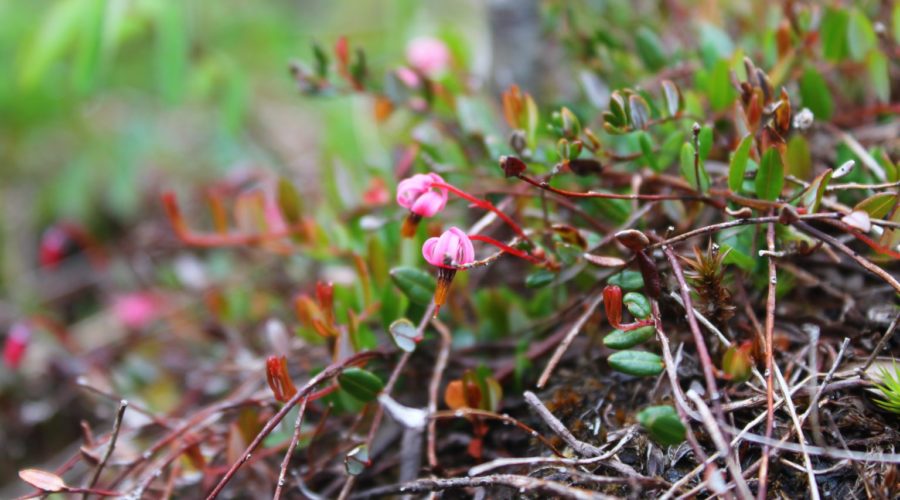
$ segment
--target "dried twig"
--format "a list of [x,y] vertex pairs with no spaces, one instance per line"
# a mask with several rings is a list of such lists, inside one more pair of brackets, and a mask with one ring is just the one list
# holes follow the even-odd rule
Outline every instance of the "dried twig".
[[576,320],[548,362],[537,383],[536,387],[540,388],[544,387],[553,371],[568,348],[581,329],[602,301],[602,293],[596,291],[595,294],[587,300],[587,307],[580,317]]
[[[128,401],[123,399],[120,402],[118,410],[116,414],[107,449],[101,461],[95,470],[86,488],[88,490],[93,489],[112,454],[120,431],[121,425],[125,411],[129,405]],[[89,492],[85,492],[82,498],[86,500]]]
[[517,489],[520,495],[527,493],[544,494],[559,498],[582,500],[601,500],[614,498],[596,492],[569,486],[556,482],[524,476],[508,474],[499,474],[486,476],[439,479],[421,479],[406,483],[378,487],[356,494],[351,498],[360,499],[376,498],[400,494],[407,494],[426,493],[445,490],[491,486],[502,486]]
[[292,436],[281,464],[276,489],[273,496],[273,500],[277,500],[281,498],[283,490],[285,484],[286,474],[290,461],[299,440],[302,422],[309,399],[309,397],[304,397],[299,407],[297,417],[295,421]]
[[894,316],[894,318],[870,354],[861,368],[859,373],[865,373],[892,336],[898,325],[898,321],[900,321],[900,312]]
[[[427,410],[429,414],[434,414],[437,410],[438,395],[442,377],[446,366],[452,340],[451,334],[448,328],[440,321],[434,318],[430,321],[440,335],[441,340],[439,353],[435,362],[435,366],[429,386],[429,401]],[[429,465],[433,470],[438,469],[438,462],[436,450],[436,420],[432,419],[428,422],[427,431],[427,450]]]

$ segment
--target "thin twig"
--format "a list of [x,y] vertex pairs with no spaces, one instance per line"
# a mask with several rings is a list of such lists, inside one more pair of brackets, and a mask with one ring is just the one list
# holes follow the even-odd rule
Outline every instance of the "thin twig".
[[[776,301],[777,270],[773,254],[775,247],[775,228],[774,223],[769,223],[767,227],[767,234],[766,238],[768,254],[768,282],[766,306],[765,331],[765,340],[766,392],[767,411],[766,415],[765,438],[770,439],[774,428],[774,387],[773,358],[774,318]],[[769,456],[768,446],[764,446],[759,471],[759,483],[757,499],[762,500],[766,498]]]
[[421,494],[454,489],[471,488],[491,486],[502,486],[516,489],[520,495],[527,493],[548,495],[553,497],[580,500],[605,500],[614,498],[600,493],[579,488],[568,486],[558,482],[545,480],[526,476],[507,474],[498,474],[486,476],[440,479],[421,479],[406,483],[377,487],[357,494],[352,497],[358,499],[378,498],[400,494]]
[[253,441],[249,444],[240,457],[234,462],[226,473],[207,496],[207,500],[211,500],[217,497],[242,465],[250,460],[252,454],[261,443],[285,417],[292,408],[309,395],[318,384],[339,374],[347,367],[361,363],[381,354],[373,351],[364,351],[339,362],[330,365],[320,372],[309,381],[275,414],[257,434]]
[[897,313],[887,329],[871,352],[860,371],[861,373],[865,373],[885,346],[892,336],[898,325],[898,321],[900,321],[900,313]]
[[[439,350],[429,387],[429,401],[427,410],[429,414],[434,414],[437,410],[438,395],[443,373],[446,367],[452,340],[451,334],[448,328],[442,322],[435,318],[430,321],[440,335],[441,341]],[[428,422],[427,431],[427,450],[429,465],[433,471],[439,467],[436,451],[436,420],[432,419]]]
[[309,399],[309,397],[304,397],[299,407],[297,417],[295,421],[292,436],[282,461],[276,488],[273,496],[273,500],[277,500],[281,498],[286,478],[286,473],[292,456],[299,440],[302,422]]
[[[101,461],[95,470],[88,484],[87,489],[89,490],[94,488],[103,470],[111,456],[115,447],[120,430],[124,413],[130,403],[123,398],[120,402],[118,410],[116,414],[107,449]],[[88,497],[88,492],[84,492],[82,498],[86,500]]]
[[541,388],[546,384],[550,376],[557,365],[568,348],[592,314],[602,301],[602,292],[597,292],[587,300],[587,307],[580,317],[578,318],[563,339],[547,364],[538,381],[536,387]]
[[794,425],[807,473],[809,484],[809,491],[812,500],[817,500],[820,498],[812,465],[809,454],[806,450],[807,446],[802,429],[802,425],[797,414],[790,394],[789,387],[784,378],[778,366],[773,366],[775,375],[784,397],[785,405]]
[[729,450],[729,446],[707,405],[694,390],[689,390],[686,395],[694,402],[701,417],[701,419],[716,447],[719,455],[725,457],[726,465],[736,485],[741,498],[748,500],[754,498],[744,479],[740,466]]
[[579,440],[551,413],[535,394],[530,391],[526,391],[523,395],[526,403],[537,413],[553,432],[566,442],[576,453],[582,456],[597,456],[603,454],[603,450],[597,447]]

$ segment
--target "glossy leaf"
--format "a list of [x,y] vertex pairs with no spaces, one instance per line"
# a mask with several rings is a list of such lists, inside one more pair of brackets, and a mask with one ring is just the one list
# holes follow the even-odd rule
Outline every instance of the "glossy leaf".
[[833,109],[833,101],[831,97],[831,92],[825,80],[819,72],[814,67],[808,67],[804,72],[799,81],[799,87],[802,105],[810,109],[816,119],[827,121],[832,117]]
[[848,45],[847,36],[849,19],[849,15],[845,10],[837,8],[827,8],[821,22],[819,33],[819,38],[822,44],[822,52],[824,57],[829,60],[837,62],[845,58],[848,52]]
[[660,170],[656,155],[653,150],[653,145],[649,134],[645,131],[641,131],[637,134],[644,161],[655,171],[659,171]]
[[632,127],[637,130],[642,130],[646,129],[650,121],[650,111],[649,106],[644,98],[637,94],[632,94],[629,98],[629,114]]
[[861,201],[854,206],[854,211],[860,210],[868,213],[871,218],[880,219],[884,217],[891,210],[898,200],[897,194],[888,192],[882,192],[871,196]]
[[657,375],[663,371],[664,365],[662,358],[654,353],[643,351],[621,351],[611,355],[608,359],[608,364],[615,370],[627,374],[635,376],[653,376]]
[[715,111],[721,111],[729,107],[737,96],[737,93],[732,85],[729,72],[730,70],[728,60],[722,59],[717,62],[708,76],[707,93],[710,105]]
[[888,61],[884,54],[880,51],[874,51],[870,53],[866,63],[867,70],[871,84],[879,101],[886,103],[890,101],[890,91],[891,85]]
[[660,444],[669,446],[679,444],[685,440],[686,432],[686,427],[681,421],[677,413],[673,407],[668,405],[662,406],[654,406],[646,408],[637,414],[637,418],[640,423],[648,432],[653,440]]
[[784,179],[784,174],[781,156],[776,148],[771,148],[763,154],[757,173],[755,188],[756,193],[759,198],[767,200],[776,200],[780,194],[783,187]]
[[653,337],[656,331],[654,326],[645,326],[628,331],[624,331],[617,329],[604,337],[603,342],[605,346],[611,349],[628,349],[644,342]]
[[546,269],[541,269],[530,274],[526,277],[525,284],[527,288],[541,288],[551,283],[556,276],[556,273]]
[[789,139],[785,156],[785,160],[787,165],[788,173],[802,179],[808,179],[812,173],[812,158],[807,141],[801,134],[796,134]]
[[746,169],[750,151],[753,143],[753,136],[748,133],[741,141],[734,153],[731,159],[729,168],[728,185],[732,192],[739,192],[744,181],[744,176]]
[[644,286],[644,282],[640,272],[628,270],[625,270],[621,272],[609,277],[607,281],[608,284],[618,286],[625,290],[641,290]]
[[849,16],[847,30],[847,43],[850,57],[855,60],[860,61],[866,58],[868,54],[875,46],[877,42],[877,38],[871,22],[860,9],[854,8]]
[[707,125],[702,127],[698,136],[699,154],[701,162],[705,161],[708,158],[712,148],[713,142],[713,131],[711,126]]
[[647,69],[655,71],[665,66],[667,59],[662,42],[656,34],[646,26],[642,26],[637,31],[635,35],[635,45],[638,54]]
[[401,318],[391,323],[388,330],[390,334],[391,339],[398,348],[405,352],[414,352],[417,344],[422,338],[418,333],[416,326],[407,318]]
[[425,306],[429,305],[435,292],[436,286],[436,280],[432,275],[420,269],[412,267],[397,267],[390,271],[391,278],[395,285],[414,303]]
[[629,292],[623,297],[623,302],[630,313],[636,318],[641,319],[645,319],[649,317],[651,313],[651,308],[650,303],[646,296],[641,293],[635,292]]
[[338,377],[338,383],[343,390],[356,399],[362,402],[368,402],[373,401],[384,388],[384,384],[378,376],[366,370],[356,367],[351,367],[344,370]]
[[683,108],[684,103],[680,89],[675,83],[669,80],[663,80],[661,83],[662,88],[667,110],[670,116],[676,116]]
[[816,177],[810,185],[804,192],[801,201],[802,206],[806,207],[808,213],[813,213],[817,212],[826,189],[831,179],[833,171],[828,169]]

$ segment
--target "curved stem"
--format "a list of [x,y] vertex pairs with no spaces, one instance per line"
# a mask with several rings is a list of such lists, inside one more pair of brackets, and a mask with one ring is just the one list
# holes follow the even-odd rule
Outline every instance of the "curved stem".
[[446,183],[433,183],[432,187],[441,189],[445,189],[483,209],[493,212],[502,220],[520,237],[526,241],[531,241],[520,226],[508,216],[489,201],[475,197],[456,187]]
[[514,248],[492,238],[481,235],[469,235],[469,238],[473,240],[485,242],[498,248],[502,251],[536,264],[543,264],[544,261],[535,257],[530,254]]

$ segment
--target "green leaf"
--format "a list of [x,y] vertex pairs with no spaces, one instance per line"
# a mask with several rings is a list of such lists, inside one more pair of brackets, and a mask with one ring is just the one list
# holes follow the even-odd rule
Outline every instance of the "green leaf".
[[669,116],[676,116],[683,108],[683,99],[679,87],[673,82],[669,80],[663,80],[661,84],[667,109]]
[[654,326],[646,326],[629,331],[615,330],[604,337],[603,342],[605,346],[611,349],[628,349],[634,346],[642,343],[654,336],[656,330]]
[[650,120],[650,110],[648,105],[644,98],[637,94],[632,94],[629,98],[629,114],[632,127],[637,130],[642,130],[647,128]]
[[869,54],[866,65],[871,84],[879,101],[884,103],[888,103],[890,99],[890,79],[888,61],[884,54],[880,51],[874,51]]
[[712,67],[718,60],[730,58],[734,50],[734,44],[728,34],[719,27],[704,21],[700,26],[700,54],[705,67]]
[[186,5],[182,2],[165,2],[157,4],[155,62],[156,75],[162,96],[168,103],[175,103],[181,99],[187,79],[189,43],[186,16]]
[[826,171],[817,176],[807,189],[805,190],[801,199],[801,204],[806,207],[808,213],[815,213],[818,209],[825,191],[831,179],[833,170],[828,168]]
[[374,400],[384,388],[384,384],[378,376],[366,370],[356,367],[345,368],[338,378],[338,382],[341,388],[350,395],[361,402],[369,402]]
[[662,42],[656,34],[646,26],[642,26],[638,30],[635,36],[636,49],[645,66],[651,71],[655,71],[665,66],[667,59],[664,51]]
[[653,149],[653,145],[649,134],[644,131],[639,131],[637,134],[644,161],[655,171],[660,171],[660,169],[655,155]]
[[859,61],[863,60],[876,45],[877,39],[875,32],[870,21],[860,9],[854,8],[849,16],[847,30],[847,42],[850,55],[852,59]]
[[417,343],[422,340],[415,325],[408,318],[400,318],[391,323],[388,330],[390,334],[391,339],[398,348],[405,352],[414,352],[416,348]]
[[328,74],[329,59],[324,49],[317,42],[313,42],[312,46],[313,54],[315,61],[315,70],[317,75],[322,79],[326,79]]
[[743,182],[749,156],[750,149],[753,143],[753,138],[752,134],[748,134],[743,138],[732,156],[729,169],[728,184],[732,192],[736,193],[740,192]]
[[714,111],[721,111],[727,109],[733,102],[737,96],[737,92],[732,85],[729,72],[730,68],[728,60],[722,59],[717,62],[710,73],[707,84],[707,92],[710,105]]
[[654,353],[643,351],[632,351],[620,351],[609,356],[608,363],[614,370],[634,376],[653,376],[657,375],[663,371],[664,365],[662,358]]
[[662,445],[675,445],[684,441],[686,434],[686,428],[679,418],[674,408],[668,405],[648,407],[638,413],[637,418],[640,423],[648,432],[653,440]]
[[822,20],[819,32],[819,38],[822,44],[822,51],[824,58],[835,62],[843,60],[849,51],[847,38],[849,15],[845,10],[833,8],[827,8]]
[[609,277],[607,281],[608,285],[615,285],[625,290],[639,290],[645,287],[641,273],[637,271],[625,270],[621,272]]
[[810,177],[812,173],[812,159],[806,139],[801,135],[795,133],[788,142],[785,160],[787,164],[788,173],[801,179],[805,179]]
[[390,271],[391,278],[395,285],[414,303],[425,306],[430,304],[436,288],[436,281],[432,275],[420,269],[412,267],[397,267]]
[[860,210],[867,212],[872,219],[881,219],[887,214],[898,200],[897,193],[882,192],[871,196],[861,201],[854,207],[854,211]]
[[294,225],[300,221],[303,210],[302,202],[298,193],[294,185],[284,178],[279,178],[277,189],[277,203],[282,214],[289,224]]
[[832,117],[833,109],[833,103],[830,91],[825,80],[819,72],[814,67],[808,67],[799,80],[799,87],[802,104],[812,112],[816,119],[827,121]]
[[649,317],[651,313],[650,301],[642,293],[634,292],[628,292],[623,298],[623,302],[630,313],[636,318],[641,319],[645,319]]
[[556,276],[556,273],[546,269],[541,269],[530,274],[526,277],[525,284],[527,288],[541,288],[551,283]]
[[780,194],[783,187],[784,179],[784,174],[781,156],[776,148],[771,148],[763,154],[757,173],[755,187],[755,192],[759,198],[767,200],[776,200]]
[[[693,146],[689,143],[685,143],[682,147],[680,155],[680,171],[683,178],[687,181],[689,185],[704,193],[708,190],[710,181],[708,174],[700,161],[695,169],[695,151]],[[696,177],[699,173],[699,179]]]

